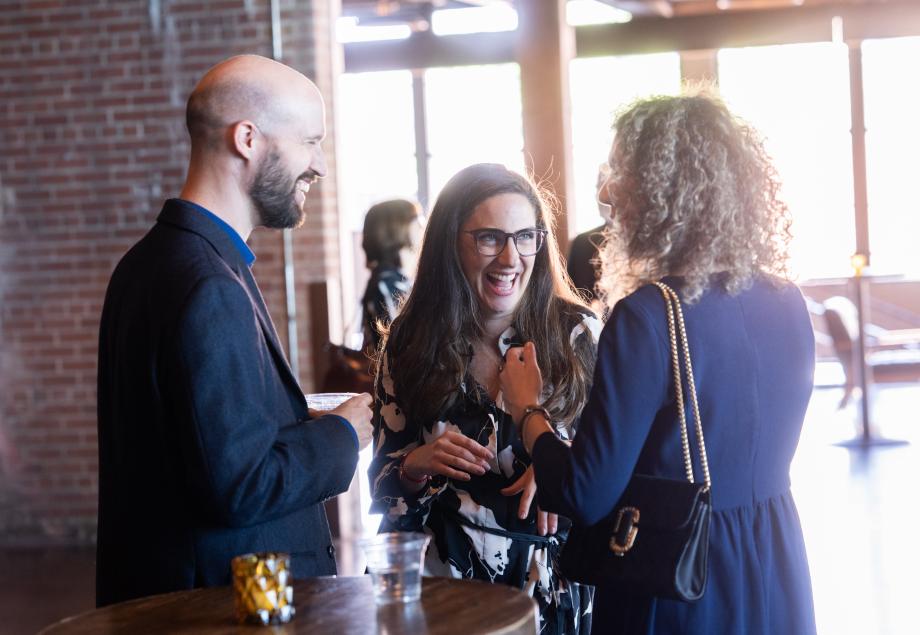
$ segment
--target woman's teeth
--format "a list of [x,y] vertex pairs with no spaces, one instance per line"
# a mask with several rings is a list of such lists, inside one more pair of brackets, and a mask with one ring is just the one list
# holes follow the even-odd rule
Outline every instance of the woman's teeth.
[[512,286],[517,274],[510,274],[488,273],[487,277],[495,286],[502,288],[509,288]]

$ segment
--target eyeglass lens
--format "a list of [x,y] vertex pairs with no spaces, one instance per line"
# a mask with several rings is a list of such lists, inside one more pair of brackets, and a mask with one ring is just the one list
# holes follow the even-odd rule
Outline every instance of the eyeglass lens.
[[505,248],[509,236],[513,239],[518,253],[522,256],[530,256],[535,254],[542,248],[544,240],[543,232],[533,229],[524,229],[512,234],[494,230],[483,230],[475,233],[477,249],[482,255],[493,256],[499,255]]

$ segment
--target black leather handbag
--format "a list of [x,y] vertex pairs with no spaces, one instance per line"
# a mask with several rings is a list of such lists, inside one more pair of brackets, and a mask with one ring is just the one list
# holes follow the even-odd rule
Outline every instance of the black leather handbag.
[[[586,584],[618,588],[628,592],[690,602],[703,597],[708,571],[708,543],[711,512],[710,496],[711,484],[688,343],[679,299],[673,289],[662,283],[656,283],[664,297],[667,310],[675,393],[687,480],[679,480],[634,474],[613,510],[605,519],[590,527],[573,525],[561,555],[560,572],[567,579]],[[686,418],[680,352],[682,353],[704,480],[700,483],[694,480]]]

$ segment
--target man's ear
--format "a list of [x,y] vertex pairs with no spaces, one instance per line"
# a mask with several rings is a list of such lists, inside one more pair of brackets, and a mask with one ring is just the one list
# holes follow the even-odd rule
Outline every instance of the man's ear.
[[260,140],[258,138],[261,134],[258,128],[252,121],[247,120],[243,120],[230,127],[229,132],[232,151],[245,160],[251,160],[257,155],[257,145]]

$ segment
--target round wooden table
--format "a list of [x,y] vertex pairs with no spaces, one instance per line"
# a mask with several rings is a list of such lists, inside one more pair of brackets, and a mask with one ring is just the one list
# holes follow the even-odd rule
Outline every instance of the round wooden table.
[[537,607],[533,600],[523,593],[503,585],[443,578],[422,578],[422,600],[410,604],[375,606],[370,576],[312,578],[293,582],[296,613],[290,624],[272,627],[238,625],[234,619],[233,593],[230,586],[177,592],[143,598],[101,608],[62,620],[41,631],[40,635],[101,635],[117,633],[146,634],[158,633],[212,635],[268,633],[289,635],[300,634],[307,635],[421,634],[466,635],[482,634],[533,635],[537,632]]

